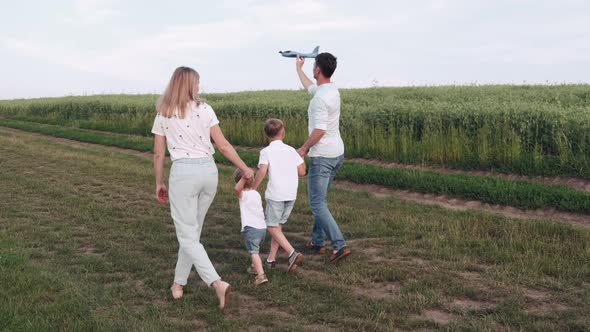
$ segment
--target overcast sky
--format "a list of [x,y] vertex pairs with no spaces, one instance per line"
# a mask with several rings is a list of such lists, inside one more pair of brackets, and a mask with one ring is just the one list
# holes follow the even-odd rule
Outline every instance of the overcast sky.
[[[333,78],[340,87],[508,83],[588,83],[590,77],[590,1],[558,0],[551,1],[505,0],[417,0],[413,1],[283,0],[168,1],[136,0],[25,0],[2,1],[0,13],[0,99],[106,93],[161,93],[175,67],[182,65],[191,66],[200,72],[202,89],[206,92],[299,88],[293,59],[281,58],[277,51],[288,49],[309,52],[317,45],[338,57],[339,66]],[[307,62],[306,69],[310,74],[312,61]]]

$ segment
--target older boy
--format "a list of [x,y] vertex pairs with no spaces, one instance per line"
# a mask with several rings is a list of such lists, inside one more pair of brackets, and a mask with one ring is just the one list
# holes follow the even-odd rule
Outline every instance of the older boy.
[[305,163],[294,148],[283,143],[285,131],[282,121],[278,119],[268,119],[265,123],[264,129],[266,136],[270,139],[270,144],[260,152],[259,169],[252,188],[256,189],[260,184],[267,173],[270,175],[265,194],[266,203],[265,218],[268,231],[272,237],[270,252],[265,262],[266,267],[274,267],[279,246],[289,254],[288,265],[288,272],[294,272],[298,266],[302,266],[303,255],[293,248],[282,232],[282,225],[286,223],[296,200],[299,176],[304,176],[306,171]]

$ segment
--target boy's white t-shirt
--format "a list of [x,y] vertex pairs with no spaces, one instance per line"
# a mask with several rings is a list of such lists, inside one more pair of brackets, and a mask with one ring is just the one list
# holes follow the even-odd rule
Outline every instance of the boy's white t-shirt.
[[157,114],[152,128],[152,133],[161,136],[165,136],[168,150],[172,161],[183,158],[197,158],[212,157],[215,151],[211,142],[210,132],[210,128],[219,123],[214,111],[208,104],[204,103],[198,105],[192,101],[184,117],[182,120],[176,115],[170,118]]
[[248,190],[246,189],[242,191],[242,195],[239,201],[241,219],[242,231],[244,230],[245,226],[248,226],[259,229],[266,229],[266,224],[263,210],[261,197],[259,193],[255,190]]
[[268,165],[269,180],[267,186],[265,194],[265,198],[275,201],[292,201],[296,199],[299,180],[298,168],[304,161],[294,148],[285,144],[280,140],[274,140],[267,147],[261,150],[260,157],[258,165]]

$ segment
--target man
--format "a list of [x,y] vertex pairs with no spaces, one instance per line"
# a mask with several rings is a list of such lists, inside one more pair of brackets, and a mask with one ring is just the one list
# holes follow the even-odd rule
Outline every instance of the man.
[[321,53],[316,56],[313,68],[313,76],[317,83],[316,86],[303,72],[304,59],[298,56],[296,62],[297,73],[303,85],[312,97],[308,109],[308,122],[309,138],[298,151],[302,158],[309,154],[310,162],[308,177],[309,200],[314,219],[312,238],[306,247],[314,253],[324,254],[326,237],[330,239],[333,249],[330,261],[335,262],[349,255],[351,251],[347,246],[339,227],[328,208],[327,203],[327,194],[333,179],[342,165],[344,157],[344,145],[339,130],[340,106],[340,96],[337,87],[330,81],[337,65],[337,59],[331,53]]

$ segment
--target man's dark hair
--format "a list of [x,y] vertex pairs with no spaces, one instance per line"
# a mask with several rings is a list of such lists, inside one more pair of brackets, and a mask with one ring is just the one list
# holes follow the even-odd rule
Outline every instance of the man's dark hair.
[[337,58],[329,53],[325,52],[319,54],[315,57],[315,61],[316,65],[319,69],[323,76],[330,78],[333,74],[337,66]]

